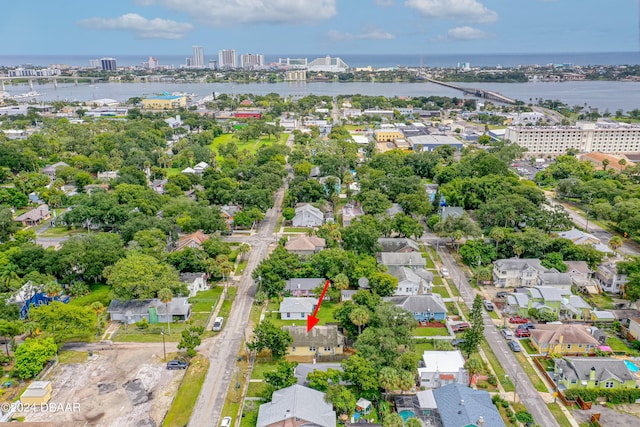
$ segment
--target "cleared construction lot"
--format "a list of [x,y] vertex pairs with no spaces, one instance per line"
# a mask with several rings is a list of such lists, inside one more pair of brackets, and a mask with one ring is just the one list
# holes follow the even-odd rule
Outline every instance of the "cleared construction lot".
[[[159,426],[175,395],[185,370],[167,370],[163,357],[162,344],[150,343],[124,343],[99,346],[88,346],[80,351],[90,351],[91,355],[82,363],[59,364],[46,379],[52,382],[53,392],[49,405],[58,409],[49,411],[33,411],[22,413],[26,421],[42,421],[53,422],[59,425],[66,422],[81,422],[93,426]],[[175,343],[167,345],[167,352],[175,352]]]

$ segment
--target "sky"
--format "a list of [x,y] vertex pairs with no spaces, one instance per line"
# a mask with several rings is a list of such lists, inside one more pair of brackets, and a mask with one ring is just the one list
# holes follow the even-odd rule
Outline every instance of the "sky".
[[219,49],[234,49],[239,53],[328,55],[351,54],[388,54],[527,53],[618,52],[639,51],[639,0],[234,0],[111,0],[103,1],[73,0],[55,1],[40,0],[2,2],[1,55],[51,55],[55,54],[108,56],[115,55],[192,55],[192,45],[203,46],[206,59],[215,58]]

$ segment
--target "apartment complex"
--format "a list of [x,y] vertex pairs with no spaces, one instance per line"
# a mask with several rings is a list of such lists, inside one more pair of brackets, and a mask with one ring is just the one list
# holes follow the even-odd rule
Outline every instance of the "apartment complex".
[[100,61],[101,67],[103,71],[115,71],[117,68],[116,63],[116,59],[112,58],[101,58]]
[[237,68],[237,55],[235,50],[219,50],[218,55],[218,68],[223,69]]
[[579,123],[575,126],[559,126],[543,127],[535,126],[507,127],[505,135],[506,139],[525,148],[532,154],[562,154],[571,148],[576,149],[581,152],[622,153],[636,152],[640,151],[640,126],[611,122],[599,122],[595,123]]
[[241,54],[241,68],[246,69],[259,69],[265,67],[265,60],[264,55],[260,54],[253,54],[247,53],[249,54]]
[[205,68],[204,55],[204,51],[202,46],[193,46],[193,59],[191,65],[193,68],[197,68],[200,69]]
[[186,96],[161,95],[148,98],[142,100],[143,108],[146,109],[162,110],[169,109],[175,109],[183,107],[186,107]]

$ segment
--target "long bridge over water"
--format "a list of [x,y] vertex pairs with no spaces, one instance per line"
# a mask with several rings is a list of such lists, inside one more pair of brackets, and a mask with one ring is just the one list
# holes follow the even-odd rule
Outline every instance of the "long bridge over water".
[[424,79],[432,83],[440,85],[461,91],[466,94],[490,100],[507,104],[515,104],[518,102],[516,100],[503,95],[497,92],[482,89],[472,88],[461,86],[452,83],[439,81],[424,76]]
[[72,75],[70,76],[65,76],[59,75],[57,76],[16,76],[8,77],[6,76],[0,77],[0,91],[5,91],[5,83],[13,84],[13,82],[22,82],[27,81],[31,89],[33,90],[33,85],[34,81],[47,80],[52,81],[55,87],[57,87],[58,81],[73,81],[77,87],[79,81],[93,83],[97,81],[104,81],[105,77],[81,77]]

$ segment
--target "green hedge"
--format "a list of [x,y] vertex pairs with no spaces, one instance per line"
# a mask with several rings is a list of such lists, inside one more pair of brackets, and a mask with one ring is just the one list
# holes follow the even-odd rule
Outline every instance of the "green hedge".
[[574,400],[579,396],[584,401],[589,402],[594,402],[599,398],[606,398],[607,402],[612,404],[633,403],[638,399],[640,399],[640,389],[572,389],[565,392],[567,399]]

